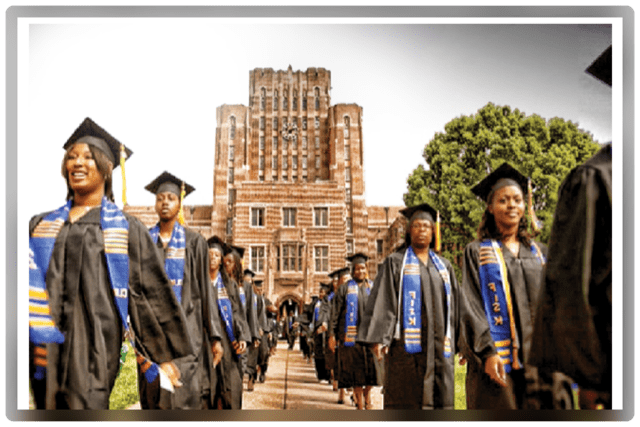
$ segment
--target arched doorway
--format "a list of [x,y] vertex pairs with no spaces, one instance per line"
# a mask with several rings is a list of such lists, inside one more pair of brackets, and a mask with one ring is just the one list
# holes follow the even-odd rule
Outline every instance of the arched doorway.
[[278,309],[278,321],[282,325],[281,329],[282,333],[280,338],[284,338],[286,333],[285,330],[285,325],[288,320],[289,314],[292,313],[294,317],[298,316],[301,312],[301,302],[297,296],[289,294],[290,295],[283,295],[278,298],[276,305]]

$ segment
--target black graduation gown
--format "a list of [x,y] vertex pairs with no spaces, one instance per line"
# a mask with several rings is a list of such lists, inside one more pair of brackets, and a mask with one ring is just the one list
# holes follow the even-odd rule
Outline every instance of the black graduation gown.
[[[124,338],[122,321],[115,304],[104,253],[104,242],[100,222],[100,207],[91,210],[73,224],[66,220],[56,239],[46,279],[52,318],[57,326],[65,335],[64,344],[47,344],[47,372],[45,381],[31,380],[37,401],[44,402],[46,409],[108,409],[110,394],[119,370],[120,351]],[[137,218],[125,213],[125,217],[129,224],[128,250],[129,260],[129,290],[128,313],[139,350],[158,365],[193,353],[184,316],[173,294],[169,280],[164,272],[163,263],[146,228]],[[30,234],[45,215],[41,214],[31,219]]]
[[272,305],[271,301],[262,295],[259,301],[259,314],[258,316],[260,327],[263,333],[259,349],[257,364],[259,365],[263,374],[267,371],[272,343],[269,339],[269,335],[275,333],[273,329],[273,324],[268,317],[267,308]]
[[535,366],[565,373],[576,381],[580,387],[601,392],[610,396],[612,384],[612,209],[612,179],[611,144],[604,147],[589,160],[571,172],[560,187],[549,246],[549,256],[533,338],[530,363]]
[[325,337],[325,347],[324,345],[325,352],[324,356],[325,360],[326,369],[330,371],[335,369],[336,365],[336,353],[331,351],[328,345],[328,340],[329,334],[328,329],[330,325],[333,309],[335,302],[335,292],[333,292],[328,296],[324,298],[321,308],[321,315],[322,323],[326,324],[327,330]]
[[266,313],[265,301],[264,296],[256,294],[252,292],[252,307],[254,305],[253,301],[255,300],[255,309],[252,308],[252,315],[254,319],[255,332],[252,332],[253,337],[258,339],[261,342],[257,348],[252,345],[248,354],[247,368],[247,372],[254,380],[256,377],[258,365],[264,365],[264,350],[269,348],[268,337],[268,328]]
[[[326,380],[330,380],[330,373],[327,369],[326,362],[325,364],[326,340],[327,332],[318,333],[319,328],[323,325],[323,317],[322,308],[320,308],[317,318],[313,318],[312,326],[313,340],[313,349],[314,359],[317,377],[319,381]],[[321,307],[327,304],[326,297],[320,300]]]
[[[519,360],[524,364],[528,363],[535,314],[544,267],[532,252],[529,246],[521,243],[517,258],[507,249],[502,250],[508,274],[518,339],[520,345]],[[513,370],[507,375],[508,387],[502,387],[495,383],[484,371],[484,361],[469,352],[464,352],[468,362],[466,385],[467,409],[522,409],[526,392],[526,383],[524,369]],[[474,309],[479,321],[489,325],[484,313],[479,272],[479,260],[480,240],[466,245],[463,264],[463,282],[462,287]],[[543,254],[547,256],[547,247],[543,244],[535,242]]]
[[[240,357],[235,352],[228,336],[223,322],[221,313],[218,311],[218,318],[223,332],[221,341],[224,352],[222,360],[217,366],[215,370],[217,381],[216,392],[212,394],[214,407],[218,399],[221,399],[223,409],[242,409],[243,375],[243,370]],[[243,341],[247,342],[247,347],[250,343],[251,337],[245,314],[241,307],[238,290],[236,282],[230,279],[229,283],[225,283],[231,304],[232,310],[232,327],[237,341]],[[213,281],[210,281],[210,285],[214,291],[210,293],[212,300],[211,305],[218,308],[218,292]]]
[[[246,302],[245,313],[252,340],[253,341],[257,340],[261,342],[262,338],[261,333],[261,326],[258,317],[259,304],[260,304],[258,296],[254,293],[252,283],[244,282],[243,286]],[[255,379],[258,354],[259,348],[254,347],[253,342],[243,356],[246,360],[244,372]]]
[[[175,389],[174,394],[160,388],[159,378],[149,385],[141,372],[138,379],[140,395],[140,401],[142,409],[204,409],[203,404],[211,395],[211,373],[213,357],[211,347],[214,339],[220,340],[224,332],[219,319],[215,320],[218,315],[218,308],[210,305],[211,300],[208,295],[211,289],[209,285],[208,248],[206,241],[201,235],[185,227],[185,252],[181,307],[185,315],[194,354],[174,361],[181,374],[182,387]],[[162,259],[165,259],[166,251],[159,238],[157,248]]]
[[412,355],[405,352],[403,339],[399,340],[393,339],[396,322],[400,276],[405,248],[390,255],[381,263],[358,330],[358,341],[369,344],[379,343],[389,346],[389,353],[385,358],[384,409],[454,409],[454,356],[465,341],[473,343],[473,351],[484,360],[496,352],[486,322],[480,324],[475,317],[470,315],[465,295],[460,290],[452,267],[448,260],[441,258],[451,277],[452,297],[451,337],[452,355],[448,358],[444,358],[445,316],[446,303],[443,280],[430,259],[426,266],[420,261],[420,274],[422,287],[421,352]]
[[[330,335],[336,337],[336,344],[339,349],[337,353],[337,367],[335,370],[335,378],[338,380],[339,388],[350,388],[356,386],[373,386],[378,385],[374,356],[370,347],[358,342],[353,346],[349,347],[344,346],[346,332],[346,315],[347,305],[346,301],[348,286],[345,284],[338,289],[335,296],[335,309],[332,314],[330,331]],[[368,298],[364,284],[359,284],[358,289],[358,315],[356,325],[359,329],[362,321],[362,314]]]

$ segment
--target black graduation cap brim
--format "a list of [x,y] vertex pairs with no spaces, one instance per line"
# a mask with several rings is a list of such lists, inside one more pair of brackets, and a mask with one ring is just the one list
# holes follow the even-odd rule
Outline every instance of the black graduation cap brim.
[[[174,184],[177,188],[177,195],[180,196],[180,192],[183,181],[166,171],[161,174],[149,184],[144,188],[155,195],[161,190],[160,192],[166,191],[170,191],[175,193],[175,188],[164,186],[162,185],[167,183]],[[195,189],[194,187],[185,182],[185,197],[192,193]]]
[[612,87],[612,46],[610,46],[586,69],[586,73],[587,72],[608,85]]
[[470,190],[483,201],[488,202],[488,197],[492,193],[494,185],[501,179],[510,179],[516,182],[521,188],[525,196],[528,192],[528,179],[522,174],[506,162],[488,175]]
[[349,267],[343,267],[328,274],[328,276],[332,278],[335,277],[339,277],[344,274],[349,272]]
[[255,280],[253,283],[256,287],[260,287],[259,288],[263,286],[263,280]]
[[227,244],[222,241],[219,237],[214,235],[207,240],[207,244],[209,248],[215,247],[218,246],[222,249],[223,253],[226,253],[227,248]]
[[358,263],[364,262],[365,263],[369,258],[366,254],[362,253],[357,253],[345,258],[353,264],[357,262]]
[[[114,169],[118,167],[120,163],[120,151],[121,143],[115,138],[98,125],[91,119],[88,116],[79,126],[62,147],[66,150],[76,143],[79,140],[84,137],[95,137],[85,139],[85,142],[99,149],[106,154],[108,158],[112,161]],[[125,146],[126,160],[134,153]]]
[[227,245],[227,247],[225,251],[225,255],[230,254],[228,253],[234,252],[242,259],[244,255],[245,250],[244,248],[231,245]]
[[411,207],[404,208],[399,212],[408,219],[410,220],[416,212],[421,211],[427,213],[431,215],[433,221],[435,222],[437,218],[437,210],[428,204],[424,203],[419,205]]
[[321,283],[320,286],[320,288],[325,290],[329,290],[331,289],[331,285],[329,284]]
[[245,269],[243,273],[243,275],[250,275],[251,277],[255,277],[256,273],[249,269]]

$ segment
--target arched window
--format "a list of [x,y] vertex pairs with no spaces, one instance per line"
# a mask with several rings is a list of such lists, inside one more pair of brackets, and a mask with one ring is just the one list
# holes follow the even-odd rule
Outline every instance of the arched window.
[[261,88],[260,108],[260,110],[265,110],[266,96],[266,90],[265,88]]
[[350,131],[350,120],[349,116],[345,115],[344,118],[344,137],[345,139],[349,139]]
[[320,93],[319,88],[316,87],[314,91],[315,97],[315,109],[318,110],[320,109]]
[[236,129],[236,119],[234,116],[230,116],[229,121],[230,128],[229,137],[232,141],[235,137]]

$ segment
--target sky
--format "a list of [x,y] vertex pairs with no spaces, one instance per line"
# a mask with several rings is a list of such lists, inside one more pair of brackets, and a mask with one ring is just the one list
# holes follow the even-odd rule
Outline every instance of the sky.
[[[571,121],[603,143],[612,140],[611,89],[584,72],[590,63],[613,42],[611,27],[606,24],[521,24],[511,19],[495,24],[448,24],[441,20],[421,21],[324,20],[210,19],[97,19],[34,20],[27,28],[28,41],[21,45],[19,80],[19,194],[39,194],[20,204],[29,216],[62,205],[67,191],[60,170],[64,143],[85,117],[90,117],[135,152],[126,165],[127,202],[132,205],[151,205],[154,197],[143,188],[165,169],[197,188],[184,202],[190,205],[212,204],[216,108],[224,104],[249,104],[249,72],[255,68],[306,70],[312,66],[331,70],[331,104],[354,103],[362,106],[366,205],[402,206],[408,176],[420,164],[426,165],[422,154],[425,146],[453,118],[472,115],[489,102],[510,107],[548,119],[558,116]],[[118,169],[113,177],[116,202],[121,205],[121,177]]]

